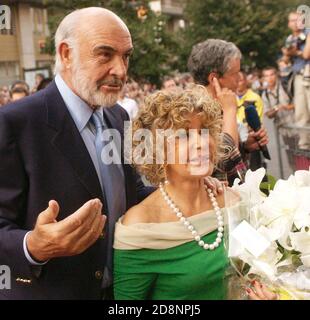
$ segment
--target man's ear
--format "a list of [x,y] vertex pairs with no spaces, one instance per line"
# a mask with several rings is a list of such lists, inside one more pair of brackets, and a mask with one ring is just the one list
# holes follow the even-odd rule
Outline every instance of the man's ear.
[[59,54],[61,58],[62,62],[66,69],[70,68],[71,66],[72,59],[71,55],[71,51],[67,43],[63,42],[64,43],[61,43],[58,49],[59,50]]

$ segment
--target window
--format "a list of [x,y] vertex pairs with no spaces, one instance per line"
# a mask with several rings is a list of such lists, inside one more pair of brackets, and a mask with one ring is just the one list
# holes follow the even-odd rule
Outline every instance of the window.
[[10,16],[11,20],[10,22],[11,24],[11,28],[9,29],[1,29],[0,31],[0,35],[16,35],[16,19],[15,12],[14,8],[11,7],[11,18]]
[[44,19],[43,10],[38,8],[33,8],[33,12],[34,26],[34,33],[37,34],[41,35],[43,33],[44,29]]
[[19,79],[20,78],[19,69],[19,63],[17,62],[11,61],[13,62],[0,62],[0,81],[2,84],[9,85],[14,81]]

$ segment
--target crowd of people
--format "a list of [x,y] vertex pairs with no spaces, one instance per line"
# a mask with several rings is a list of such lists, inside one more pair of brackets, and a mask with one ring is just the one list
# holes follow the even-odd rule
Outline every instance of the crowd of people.
[[[310,151],[310,134],[307,128],[310,124],[310,75],[309,40],[306,46],[307,35],[310,31],[299,26],[298,13],[290,12],[288,19],[288,26],[292,33],[287,38],[281,50],[282,53],[277,61],[277,66],[269,66],[263,69],[256,69],[246,72],[241,70],[239,83],[236,92],[238,107],[237,117],[239,124],[239,137],[241,142],[245,142],[248,134],[243,125],[247,126],[244,109],[248,101],[253,101],[262,123],[266,117],[273,120],[284,142],[288,146],[287,150],[291,150],[296,142],[296,130],[284,128],[288,125],[295,125],[300,128],[298,148]],[[169,90],[176,88],[186,89],[195,82],[190,72],[181,74],[177,73],[163,78],[161,88],[149,82],[138,82],[133,79],[128,80],[119,99],[119,104],[124,107],[132,120],[138,114],[139,106],[143,105],[145,98],[150,94],[160,89]],[[35,78],[35,86],[30,90],[29,86],[25,81],[19,80],[14,82],[10,85],[0,86],[0,106],[15,101],[44,88],[51,82],[51,78],[45,79],[43,74],[38,73]],[[257,152],[249,164],[250,168],[255,169],[265,164]],[[292,153],[288,151],[288,161],[293,169]]]
[[[275,65],[248,71],[241,71],[236,95],[238,107],[237,115],[240,144],[247,142],[249,130],[245,114],[245,107],[250,103],[254,104],[262,124],[267,120],[273,121],[279,135],[285,147],[288,162],[292,171],[295,167],[294,156],[292,151],[298,149],[310,152],[310,47],[308,38],[309,30],[301,27],[298,19],[299,13],[291,12],[288,17],[288,26],[292,33],[287,38],[281,49],[281,53]],[[139,108],[147,95],[157,90],[156,86],[148,83],[141,86],[132,79],[127,86],[126,96],[136,102],[133,115],[129,110],[126,102],[120,104],[133,116],[137,115]],[[195,81],[190,73],[172,75],[163,79],[161,89],[170,90],[178,87],[184,89],[188,87]],[[259,151],[255,150],[244,159],[248,167],[254,170],[267,164]]]
[[[282,124],[308,125],[310,117],[308,75],[310,63],[310,37],[307,30],[298,28],[298,13],[290,13],[289,26],[293,32],[284,45],[278,68],[270,67],[248,73],[242,71],[242,53],[236,44],[219,39],[209,39],[194,45],[188,59],[188,73],[174,75],[163,79],[161,89],[150,83],[139,83],[127,77],[129,58],[133,45],[130,33],[124,22],[111,11],[100,8],[86,8],[72,12],[62,20],[55,34],[56,59],[54,80],[44,79],[38,74],[36,86],[31,90],[23,80],[1,88],[0,135],[0,264],[9,265],[14,279],[11,291],[0,290],[0,298],[9,299],[225,299],[227,288],[224,279],[228,262],[223,243],[224,229],[223,213],[225,206],[222,181],[231,186],[236,177],[242,181],[248,168],[255,169],[265,165],[268,134],[263,124],[265,115],[275,121],[287,143],[291,142]],[[151,157],[151,162],[140,162],[135,158],[131,166],[120,157],[121,163],[103,161],[110,155],[103,135],[106,129],[115,129],[119,134],[121,145],[127,144],[124,122],[132,119],[133,135],[142,129],[154,133],[145,145],[144,153]],[[167,161],[169,143],[164,141],[163,162],[156,163],[152,147],[157,143],[156,130],[172,129],[172,136],[180,127],[187,133],[174,139],[175,163]],[[248,297],[255,300],[277,300],[280,296],[256,280],[245,289]],[[199,139],[186,141],[190,130],[200,131],[208,128],[208,138],[199,133]],[[300,133],[299,148],[309,148],[309,137]],[[182,154],[198,154],[193,162],[184,163],[179,159]],[[234,210],[239,210],[241,205],[240,196],[228,189],[234,199]],[[256,125],[249,123],[248,107],[257,114]],[[143,185],[141,176],[145,176],[152,186]]]
[[11,85],[4,85],[0,86],[0,107],[5,105],[11,102],[14,102],[40,90],[44,89],[44,88],[53,80],[49,78],[45,78],[43,74],[39,73],[37,73],[35,77],[35,85],[31,90],[29,85],[26,81],[22,80],[18,80],[14,81]]

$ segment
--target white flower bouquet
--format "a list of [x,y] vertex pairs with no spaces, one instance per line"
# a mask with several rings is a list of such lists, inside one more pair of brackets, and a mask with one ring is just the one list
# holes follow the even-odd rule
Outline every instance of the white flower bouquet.
[[[228,229],[225,243],[228,251],[228,256],[232,265],[239,276],[237,280],[241,285],[252,279],[259,279],[266,284],[272,291],[277,292],[282,299],[310,299],[310,171],[297,171],[286,180],[278,180],[273,188],[267,196],[260,191],[260,185],[265,175],[265,169],[262,168],[254,172],[250,170],[246,173],[245,182],[241,185],[237,179],[232,188],[241,198],[241,205],[237,214],[235,209],[233,211],[231,192],[226,192],[225,198],[226,204],[226,218],[225,224]],[[239,291],[239,295],[230,298],[243,298]]]

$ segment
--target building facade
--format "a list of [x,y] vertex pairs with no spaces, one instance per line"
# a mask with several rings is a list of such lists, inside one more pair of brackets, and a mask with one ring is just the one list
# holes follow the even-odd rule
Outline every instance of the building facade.
[[[0,85],[6,85],[10,84],[14,81],[20,79],[30,80],[34,78],[34,74],[37,70],[39,73],[40,68],[45,68],[44,73],[48,69],[50,69],[53,62],[53,57],[44,53],[46,40],[49,35],[47,11],[43,4],[43,1],[11,0],[10,1],[0,0]],[[31,79],[28,76],[32,73]]]
[[169,30],[173,31],[177,31],[178,29],[186,27],[185,26],[185,22],[183,18],[183,16],[184,8],[186,4],[186,0],[159,0],[155,1],[150,1],[150,6],[153,11],[156,12],[164,14],[168,17],[168,26]]

